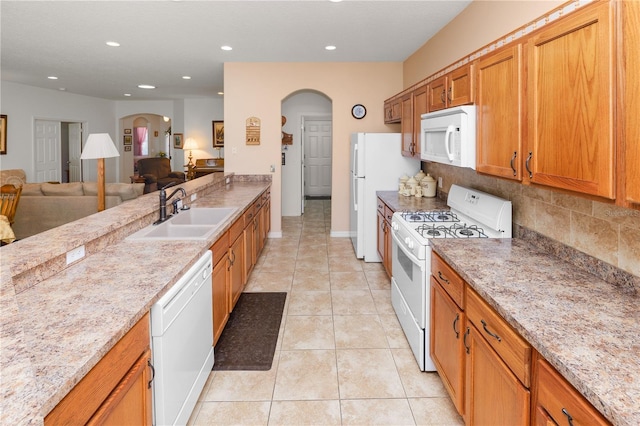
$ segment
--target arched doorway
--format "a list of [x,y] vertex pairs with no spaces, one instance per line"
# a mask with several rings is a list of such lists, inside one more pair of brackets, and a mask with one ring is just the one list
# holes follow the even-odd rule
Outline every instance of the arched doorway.
[[120,125],[121,141],[117,143],[123,147],[120,150],[121,154],[120,181],[125,182],[129,181],[130,177],[136,174],[136,163],[140,158],[164,156],[171,158],[172,149],[170,143],[171,123],[171,119],[162,115],[147,113],[139,113],[120,118]]
[[[282,216],[300,216],[304,211],[304,201],[310,186],[314,188],[312,196],[323,196],[330,197],[331,190],[332,110],[332,100],[324,94],[313,90],[307,89],[294,92],[285,98],[281,104],[281,113],[287,119],[282,131],[293,135],[291,145],[282,145],[282,181],[281,185],[282,195]],[[315,181],[309,186],[309,180]]]

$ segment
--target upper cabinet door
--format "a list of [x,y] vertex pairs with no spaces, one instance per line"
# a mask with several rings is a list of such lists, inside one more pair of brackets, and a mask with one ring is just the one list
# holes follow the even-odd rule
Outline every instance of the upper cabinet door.
[[640,67],[640,2],[634,1],[625,1],[620,4],[622,8],[622,51],[619,64],[623,67],[622,98],[624,104],[620,107],[619,114],[622,119],[622,124],[624,155],[623,183],[624,193],[624,202],[640,204],[640,127],[637,122],[640,115],[640,75],[638,71]]
[[476,66],[477,146],[477,171],[505,178],[522,181],[522,124],[523,120],[521,108],[522,88],[522,69],[521,62],[522,46],[518,44],[486,56],[479,60]]
[[615,195],[614,184],[615,152],[613,120],[614,99],[613,94],[614,70],[612,50],[613,43],[612,6],[608,1],[587,6],[563,19],[544,27],[530,38],[527,46],[528,54],[528,85],[527,89],[529,130],[527,143],[528,147],[525,163],[527,181],[613,199]]
[[453,107],[473,103],[473,80],[472,71],[473,67],[470,63],[451,72],[448,76],[447,103],[447,107]]
[[446,108],[447,105],[446,100],[447,80],[447,76],[443,76],[431,81],[428,85],[428,111],[430,112],[440,110]]

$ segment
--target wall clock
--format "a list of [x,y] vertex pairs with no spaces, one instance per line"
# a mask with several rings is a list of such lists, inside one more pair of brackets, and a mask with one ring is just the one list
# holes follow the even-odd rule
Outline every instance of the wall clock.
[[363,105],[359,104],[355,104],[352,108],[351,112],[353,117],[357,119],[361,119],[365,117],[366,113],[366,109]]

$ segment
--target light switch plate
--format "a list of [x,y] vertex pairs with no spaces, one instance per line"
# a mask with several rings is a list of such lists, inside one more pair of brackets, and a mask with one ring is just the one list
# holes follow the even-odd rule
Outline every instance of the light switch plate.
[[80,246],[67,252],[66,255],[66,264],[68,265],[81,259],[85,256],[85,247],[86,246],[82,245]]
[[191,193],[190,199],[191,201],[195,201],[197,198],[197,193],[193,193],[192,195]]
[[443,187],[442,178],[443,177],[438,177],[438,187],[441,188]]

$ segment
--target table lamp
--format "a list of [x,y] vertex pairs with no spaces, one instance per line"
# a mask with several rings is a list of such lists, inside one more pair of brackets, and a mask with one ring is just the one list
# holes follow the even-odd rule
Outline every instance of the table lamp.
[[119,153],[108,133],[96,133],[89,135],[86,143],[80,157],[82,160],[93,159],[97,159],[98,161],[97,175],[98,181],[97,185],[98,205],[98,211],[102,211],[105,210],[105,166],[104,159],[107,158],[118,157]]
[[194,170],[195,166],[192,161],[193,156],[192,155],[192,149],[198,149],[198,145],[194,138],[187,138],[184,144],[183,149],[185,150],[189,150],[188,161],[187,165],[188,170],[187,179],[192,180],[195,174]]

